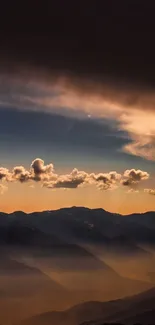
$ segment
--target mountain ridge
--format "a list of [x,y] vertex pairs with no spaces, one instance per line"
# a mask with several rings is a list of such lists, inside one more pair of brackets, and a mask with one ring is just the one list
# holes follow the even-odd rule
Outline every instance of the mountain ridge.
[[11,212],[8,212],[0,211],[0,214],[9,215],[15,214],[22,213],[26,215],[29,215],[35,213],[53,212],[67,210],[76,209],[80,209],[92,211],[96,211],[98,210],[112,214],[124,217],[126,216],[139,215],[144,215],[148,213],[155,213],[155,211],[151,210],[148,210],[144,212],[135,212],[126,214],[116,213],[118,212],[113,212],[106,210],[105,209],[100,207],[92,208],[87,207],[83,206],[65,206],[67,207],[63,207],[56,209],[52,209],[37,211],[26,212],[22,210],[15,210]]
[[[133,295],[132,297],[127,297],[123,299],[112,300],[106,302],[92,301],[76,305],[64,311],[60,312],[49,312],[37,315],[23,321],[15,325],[30,325],[34,324],[41,325],[47,325],[51,324],[58,325],[98,325],[119,323],[123,320],[129,320],[127,324],[130,324],[130,320],[135,319],[136,321],[136,310],[137,312],[137,316],[147,313],[149,314],[150,310],[149,303],[153,309],[155,298],[155,286],[154,288],[146,291],[137,295]],[[147,324],[146,318],[144,324]]]

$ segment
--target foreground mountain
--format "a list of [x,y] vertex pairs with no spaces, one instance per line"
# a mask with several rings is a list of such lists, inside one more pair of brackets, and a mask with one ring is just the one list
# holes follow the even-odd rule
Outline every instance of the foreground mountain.
[[84,321],[83,325],[101,325],[105,323],[113,323],[115,322],[124,324],[131,325],[138,323],[147,325],[148,324],[154,324],[155,322],[155,288],[143,293],[130,298],[125,299],[121,301],[119,307],[116,311],[112,310],[110,315],[108,316],[100,317],[102,318],[97,317],[95,321],[85,322]]
[[[107,318],[111,313],[111,305],[102,305],[104,301],[122,299],[126,296],[130,296],[151,288],[154,284],[147,276],[147,272],[153,275],[155,263],[153,253],[146,248],[151,247],[154,251],[154,242],[155,230],[130,220],[130,216],[125,217],[117,214],[112,214],[101,209],[73,208],[27,214],[19,211],[11,214],[0,214],[0,323],[10,325],[27,317],[41,313],[44,320],[44,316],[49,319],[51,312],[46,315],[46,311],[63,310],[84,301],[83,313],[87,305],[90,311],[90,305],[86,303],[91,300],[96,307],[97,313],[92,306],[92,319],[97,319],[97,314],[100,314],[99,310],[107,310]],[[62,319],[70,322],[66,313],[52,312],[54,319],[54,325]],[[136,264],[137,273],[127,266],[128,274],[121,274],[127,262]],[[79,315],[79,306],[72,309],[70,316],[73,321],[73,315]],[[90,319],[80,317],[79,323]],[[118,305],[119,301],[112,303],[113,306]],[[117,268],[116,262],[118,262],[119,270]]]
[[155,324],[155,288],[138,295],[120,300],[105,302],[106,303],[96,302],[90,302],[78,305],[67,310],[63,312],[50,312],[35,316],[31,318],[25,320],[19,323],[19,325],[80,325],[78,324],[87,325],[101,325],[105,323],[117,323],[132,324],[135,322],[139,322],[142,324]]

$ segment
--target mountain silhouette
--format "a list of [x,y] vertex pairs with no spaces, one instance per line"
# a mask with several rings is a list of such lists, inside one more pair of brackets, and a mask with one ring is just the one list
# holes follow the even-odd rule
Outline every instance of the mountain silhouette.
[[[149,264],[148,274],[153,271],[151,250],[147,250],[148,245],[154,250],[155,230],[151,225],[154,219],[152,213],[149,219],[150,227],[140,223],[140,218],[133,220],[133,216],[123,216],[111,213],[101,209],[90,209],[82,207],[73,207],[50,211],[36,212],[28,214],[20,211],[9,214],[0,213],[0,256],[1,260],[0,269],[0,322],[9,324],[10,317],[14,323],[28,317],[41,313],[43,318],[51,319],[51,312],[54,319],[54,325],[62,318],[64,323],[69,321],[68,316],[72,319],[74,314],[79,315],[78,309],[83,308],[81,314],[90,309],[90,300],[94,302],[91,303],[92,318],[79,318],[78,325],[84,321],[97,319],[97,313],[104,308],[107,317],[117,309],[112,310],[111,306],[115,307],[123,301],[125,296],[131,296],[151,288],[153,284],[150,279],[140,279],[140,274],[135,278],[128,276],[120,274],[113,265],[109,264],[105,256],[119,256],[127,261],[131,259],[135,261],[144,260],[138,272],[142,273],[145,265]],[[69,315],[65,312],[61,313],[59,311],[81,303],[78,307],[73,308]],[[147,214],[142,215],[143,219],[147,218]],[[109,306],[106,301],[112,301]],[[123,318],[127,315],[119,315]]]
[[0,319],[2,323],[12,323],[12,321],[17,321],[28,315],[32,315],[38,311],[38,309],[43,311],[47,310],[52,306],[56,309],[60,308],[60,306],[64,306],[65,301],[67,307],[67,301],[71,300],[68,290],[54,280],[53,280],[43,273],[37,268],[31,267],[22,262],[15,260],[8,255],[5,250],[5,253],[0,255],[1,260],[0,267]]
[[154,288],[141,294],[123,299],[101,303],[102,302],[90,302],[78,305],[71,308],[63,312],[50,312],[35,316],[34,316],[19,323],[19,325],[51,325],[49,324],[58,325],[92,325],[115,324],[113,323],[122,324],[127,324],[129,325],[135,322],[139,322],[142,324],[154,324],[155,318],[155,290]]
[[90,209],[82,207],[72,207],[70,208],[63,208],[58,210],[38,212],[35,212],[27,214],[21,211],[19,211],[9,214],[0,213],[0,227],[5,228],[12,226],[27,226],[32,229],[35,228],[39,229],[43,232],[49,233],[62,239],[67,239],[69,241],[100,244],[112,248],[112,242],[114,239],[114,247],[119,249],[121,245],[120,241],[124,239],[123,246],[125,245],[128,251],[130,251],[130,244],[132,253],[136,248],[138,253],[140,252],[140,248],[135,246],[142,244],[155,245],[155,212],[150,212],[139,214],[134,214],[125,216],[108,212],[102,209]]

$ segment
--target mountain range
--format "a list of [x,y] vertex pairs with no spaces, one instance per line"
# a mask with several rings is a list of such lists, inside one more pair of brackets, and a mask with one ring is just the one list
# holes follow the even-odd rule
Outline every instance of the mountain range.
[[[82,207],[73,207],[50,211],[36,212],[28,214],[21,211],[8,214],[0,213],[0,323],[7,325],[19,323],[27,319],[28,324],[34,321],[33,325],[49,324],[60,325],[63,318],[63,324],[74,325],[68,321],[78,315],[78,325],[85,321],[104,322],[116,312],[121,312],[122,308],[127,307],[125,296],[136,297],[134,295],[147,290],[153,290],[155,266],[155,212],[124,216],[108,212],[102,209],[90,209]],[[127,316],[129,321],[136,314],[121,314],[119,320]],[[84,314],[88,315],[87,309],[91,317],[80,317]],[[139,308],[139,315],[144,311]],[[113,321],[114,317],[108,319]],[[147,315],[150,310],[146,310]],[[48,323],[51,318],[52,322]],[[100,311],[104,311],[104,315]]]
[[108,249],[114,239],[115,243],[114,245],[117,250],[121,246],[123,240],[123,246],[126,245],[141,244],[155,245],[155,212],[148,212],[140,214],[134,214],[125,216],[108,212],[102,209],[90,209],[82,207],[72,207],[52,211],[35,212],[27,214],[21,211],[17,211],[9,214],[0,213],[0,230],[4,231],[11,227],[16,227],[23,226],[33,230],[33,228],[39,229],[43,232],[49,233],[52,237],[56,236],[60,238],[65,239],[72,242],[75,241],[83,243],[90,243],[103,244]]

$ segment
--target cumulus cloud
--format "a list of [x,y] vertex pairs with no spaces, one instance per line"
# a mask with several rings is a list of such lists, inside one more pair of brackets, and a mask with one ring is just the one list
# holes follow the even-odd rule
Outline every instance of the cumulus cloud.
[[44,186],[50,188],[75,188],[88,185],[94,185],[100,190],[105,190],[112,189],[116,188],[116,182],[120,180],[121,176],[121,175],[114,171],[107,173],[98,173],[100,174],[91,173],[89,174],[83,171],[80,171],[75,168],[70,174],[57,176],[59,177],[53,181],[44,183]]
[[53,175],[54,167],[52,163],[48,165],[44,165],[44,161],[42,159],[38,158],[36,158],[31,164],[31,176],[30,174],[31,179],[35,180],[36,181],[44,180],[48,180],[48,177],[49,178]]
[[54,177],[51,181],[47,182],[44,182],[43,186],[47,187],[48,188],[76,188],[83,185],[87,183],[89,183],[89,174],[83,171],[79,171],[78,169],[74,168],[72,172],[70,174],[62,175],[55,177],[55,180]]
[[6,178],[9,174],[9,170],[6,168],[0,167],[0,180],[5,179],[6,179]]
[[126,192],[130,194],[131,193],[139,193],[139,190],[131,188]]
[[29,170],[26,170],[24,166],[15,166],[10,172],[7,168],[1,167],[0,168],[0,180],[3,180],[9,182],[18,181],[22,183],[30,181],[44,181],[51,180],[57,178],[57,176],[58,175],[54,174],[54,168],[52,163],[47,165],[45,165],[43,160],[39,158],[37,158],[33,161],[32,162]]
[[96,185],[98,189],[102,190],[113,189],[117,187],[116,184],[121,179],[121,175],[119,174],[115,171],[112,171],[108,173],[90,174],[90,179],[92,179]]
[[54,184],[54,187],[57,188],[76,188],[83,184],[87,182],[88,176],[88,174],[87,173],[83,171],[79,171],[75,168],[69,175],[63,175],[57,178],[57,180]]
[[6,168],[0,166],[0,180],[10,182],[18,182],[22,183],[29,182],[40,182],[42,186],[51,189],[75,189],[79,187],[88,186],[95,186],[99,190],[113,190],[117,188],[119,184],[132,187],[140,182],[149,178],[149,174],[145,171],[132,169],[130,170],[126,170],[122,175],[115,171],[111,171],[108,173],[88,173],[84,171],[79,170],[75,168],[68,174],[56,174],[52,163],[45,165],[44,161],[40,158],[36,158],[31,164],[28,171],[24,166],[16,166],[10,171]]
[[11,179],[12,181],[17,180],[18,180],[22,183],[27,182],[31,177],[31,176],[30,172],[26,170],[23,166],[16,166],[15,168],[14,166],[11,176],[12,176]]
[[155,189],[144,189],[144,192],[152,195],[155,195]]
[[7,190],[8,189],[7,186],[3,185],[5,184],[0,184],[0,194],[4,194]]
[[44,166],[44,161],[42,159],[38,158],[37,158],[33,161],[32,162],[31,167],[33,168],[35,176],[36,175],[47,174],[51,172],[53,172],[54,166],[53,168],[53,164],[45,165]]
[[149,178],[149,173],[148,173],[145,171],[132,169],[130,170],[126,170],[124,173],[121,181],[122,185],[127,186],[132,186],[137,184],[141,181],[146,180]]

